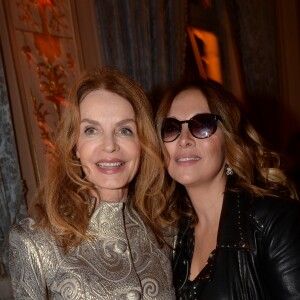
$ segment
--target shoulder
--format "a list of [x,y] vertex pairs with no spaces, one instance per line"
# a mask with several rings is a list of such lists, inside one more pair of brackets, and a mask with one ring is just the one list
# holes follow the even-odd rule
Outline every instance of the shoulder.
[[28,247],[33,245],[38,246],[39,244],[43,244],[45,245],[48,241],[52,240],[52,237],[47,230],[44,230],[39,228],[35,226],[35,221],[31,218],[26,218],[15,224],[13,225],[10,230],[9,237],[10,247],[21,247],[22,244],[24,248],[27,244]]
[[255,223],[263,230],[271,226],[285,226],[287,228],[291,226],[295,226],[300,228],[300,202],[289,198],[285,198],[273,196],[257,196],[249,198],[247,213],[250,219]]
[[34,228],[35,222],[33,219],[29,218],[26,218],[17,223],[12,226],[10,232],[10,239],[15,238],[25,238],[28,236],[30,236],[35,233],[35,229]]
[[267,215],[280,213],[283,214],[289,213],[290,214],[294,214],[296,215],[300,213],[300,202],[289,198],[278,197],[274,196],[254,196],[256,197],[252,197],[249,201],[249,207],[248,211],[254,214],[258,217],[262,218]]
[[53,267],[62,256],[63,258],[63,252],[57,244],[54,236],[51,235],[48,230],[35,227],[35,223],[33,219],[27,218],[14,225],[13,226],[10,231],[9,238],[9,253],[10,269],[18,272],[22,268],[33,268],[42,273],[46,270],[50,272],[53,268],[48,267],[51,265]]

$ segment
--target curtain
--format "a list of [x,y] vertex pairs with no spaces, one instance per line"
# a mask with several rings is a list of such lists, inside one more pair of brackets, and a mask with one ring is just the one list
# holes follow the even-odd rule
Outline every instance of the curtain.
[[187,7],[186,0],[129,0],[125,1],[119,0],[96,0],[98,16],[99,32],[104,60],[104,64],[110,66],[117,68],[122,71],[141,84],[152,100],[153,104],[157,104],[154,98],[164,89],[170,84],[179,79],[183,76],[184,70],[184,65],[186,37],[186,14]]
[[253,0],[249,1],[227,0],[224,4],[223,0],[215,0],[217,9],[226,9],[231,23],[231,28],[234,38],[239,58],[245,92],[245,100],[249,109],[249,117],[256,128],[273,147],[278,148],[279,146],[278,134],[280,126],[279,108],[280,94],[278,63],[278,50],[276,26],[276,6],[273,0]]
[[0,265],[1,271],[0,278],[4,276],[8,273],[8,235],[10,227],[18,218],[26,214],[24,195],[24,190],[22,181],[20,171],[14,133],[14,129],[12,123],[9,101],[7,94],[6,84],[1,56],[1,50],[0,52],[0,133],[0,251]]

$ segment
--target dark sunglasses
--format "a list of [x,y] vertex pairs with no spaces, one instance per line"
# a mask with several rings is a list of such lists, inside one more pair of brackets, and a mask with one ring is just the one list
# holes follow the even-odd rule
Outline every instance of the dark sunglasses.
[[196,138],[200,139],[204,139],[209,137],[214,134],[217,129],[217,121],[220,120],[221,122],[221,116],[208,113],[201,113],[203,114],[198,114],[192,117],[191,119],[187,120],[180,121],[174,118],[165,118],[162,125],[161,134],[163,142],[171,142],[177,139],[181,133],[182,128],[182,124],[187,123],[190,133]]

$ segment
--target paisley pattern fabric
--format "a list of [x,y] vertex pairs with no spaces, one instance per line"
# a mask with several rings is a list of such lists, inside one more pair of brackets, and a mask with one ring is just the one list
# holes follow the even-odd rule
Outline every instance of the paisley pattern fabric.
[[91,219],[89,231],[93,238],[83,243],[66,254],[57,246],[53,237],[45,230],[33,229],[34,221],[28,217],[13,227],[10,233],[10,269],[15,299],[100,299],[113,299],[117,300],[128,299],[175,299],[172,281],[171,258],[171,247],[159,248],[153,233],[148,230],[135,211],[131,210],[125,203],[114,203],[102,201],[94,213]]

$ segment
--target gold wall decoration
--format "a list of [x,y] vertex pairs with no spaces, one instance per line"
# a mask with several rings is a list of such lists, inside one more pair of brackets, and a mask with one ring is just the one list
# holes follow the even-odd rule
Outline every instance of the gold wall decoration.
[[65,106],[70,88],[80,70],[79,56],[79,50],[77,46],[75,25],[76,23],[73,19],[70,0],[12,0],[6,1],[6,5],[10,19],[11,34],[20,88],[22,90],[23,112],[26,116],[26,125],[31,144],[32,155],[36,163],[35,167],[38,179],[44,168],[45,155],[53,150],[52,140],[63,108]]

